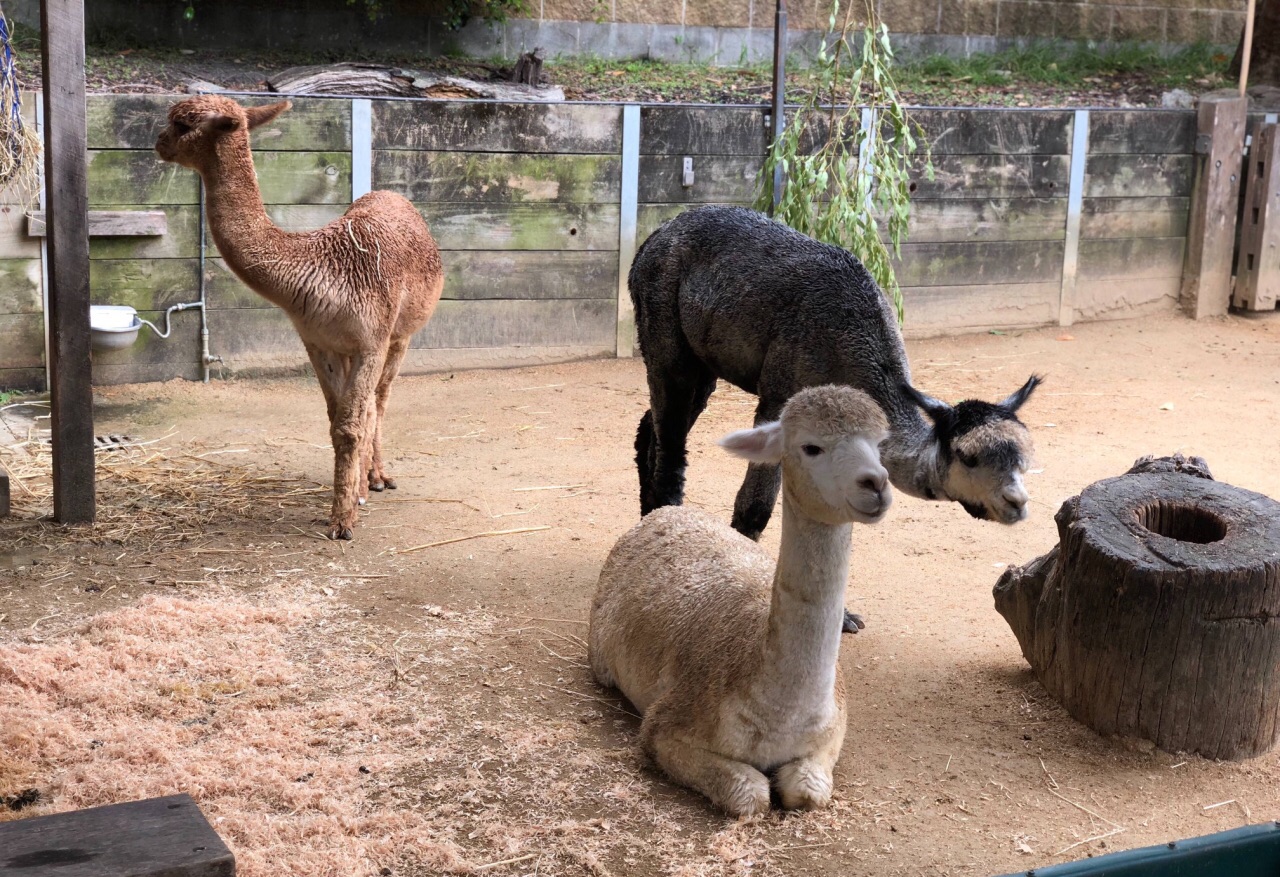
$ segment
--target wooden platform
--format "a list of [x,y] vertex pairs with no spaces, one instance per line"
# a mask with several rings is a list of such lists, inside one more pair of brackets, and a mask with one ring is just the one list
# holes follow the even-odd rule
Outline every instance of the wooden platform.
[[234,857],[188,795],[183,794],[0,823],[0,877],[235,877]]

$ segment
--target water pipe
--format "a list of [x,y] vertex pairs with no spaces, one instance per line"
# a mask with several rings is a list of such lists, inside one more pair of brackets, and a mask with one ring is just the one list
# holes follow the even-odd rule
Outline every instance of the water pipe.
[[210,379],[210,363],[223,361],[222,357],[209,354],[209,332],[207,319],[206,298],[207,293],[205,276],[206,262],[205,219],[205,204],[203,180],[200,181],[200,191],[198,231],[200,240],[199,249],[199,300],[170,306],[165,312],[165,328],[162,332],[156,325],[138,316],[139,321],[149,327],[162,339],[167,339],[171,332],[171,317],[172,313],[193,309],[199,309],[201,313],[201,357],[203,382],[208,383]]

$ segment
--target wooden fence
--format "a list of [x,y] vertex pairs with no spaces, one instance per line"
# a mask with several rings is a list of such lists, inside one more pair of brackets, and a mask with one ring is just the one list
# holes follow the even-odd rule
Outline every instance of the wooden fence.
[[[378,187],[407,195],[429,221],[443,252],[447,275],[444,300],[431,324],[414,340],[405,371],[536,362],[626,352],[631,333],[624,281],[633,246],[665,219],[696,203],[750,203],[766,143],[766,111],[743,107],[394,101],[298,98],[292,111],[254,133],[255,162],[269,214],[286,229],[313,228],[340,214],[354,196]],[[1130,316],[1174,308],[1178,294],[1192,184],[1195,114],[1187,111],[921,109],[914,114],[933,142],[934,179],[916,174],[910,233],[897,268],[906,295],[907,334],[1010,328]],[[91,289],[94,303],[131,305],[155,322],[169,305],[198,299],[200,252],[198,181],[194,173],[159,160],[151,148],[174,96],[93,96],[89,102],[90,209],[164,211],[168,232],[154,237],[96,237],[91,240]],[[238,283],[207,240],[206,279],[211,350],[233,371],[271,370],[304,366],[307,357],[284,315]],[[43,386],[40,248],[18,208],[0,205],[0,388]],[[100,384],[199,376],[198,313],[177,313],[168,341],[145,329],[131,349],[94,354],[94,380]]]

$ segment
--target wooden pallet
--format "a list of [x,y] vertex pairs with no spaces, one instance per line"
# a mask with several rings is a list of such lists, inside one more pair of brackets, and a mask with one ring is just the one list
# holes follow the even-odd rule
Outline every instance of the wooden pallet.
[[235,877],[234,857],[203,816],[195,802],[188,795],[182,794],[0,823],[0,877],[208,877]]
[[1241,309],[1253,311],[1269,311],[1275,309],[1280,298],[1280,123],[1270,123],[1259,126],[1245,161],[1245,195],[1233,305]]

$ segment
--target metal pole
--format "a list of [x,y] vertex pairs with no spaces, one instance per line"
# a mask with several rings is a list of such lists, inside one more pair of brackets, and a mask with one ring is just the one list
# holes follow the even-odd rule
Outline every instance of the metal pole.
[[[785,72],[787,25],[787,12],[785,0],[777,0],[775,23],[773,62],[773,82],[772,133],[771,146],[779,141],[785,126],[784,110]],[[780,165],[774,169],[772,208],[776,208],[780,201],[784,182],[782,169]]]

